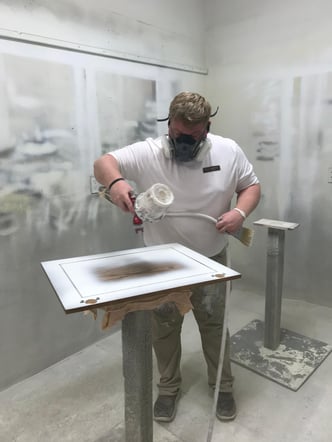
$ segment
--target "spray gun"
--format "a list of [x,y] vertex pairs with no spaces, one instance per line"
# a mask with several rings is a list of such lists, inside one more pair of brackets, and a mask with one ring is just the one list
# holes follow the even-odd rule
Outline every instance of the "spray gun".
[[[133,219],[133,225],[138,226],[142,226],[143,222],[155,222],[159,221],[165,217],[194,217],[208,220],[214,224],[218,223],[218,220],[206,214],[191,212],[171,212],[168,210],[174,200],[174,196],[170,188],[164,184],[157,183],[153,185],[146,191],[137,195],[131,192],[130,197],[135,209],[135,213]],[[239,231],[230,234],[247,246],[251,246],[253,238],[254,231],[246,227],[242,227]],[[143,231],[143,227],[136,227],[136,232]],[[110,201],[106,194],[102,195]]]
[[160,220],[166,216],[166,213],[169,207],[174,201],[174,196],[169,187],[163,184],[156,183],[146,191],[137,195],[133,194],[130,195],[131,201],[134,203],[135,213],[133,220],[133,225],[141,225],[144,221],[151,222],[155,222]]

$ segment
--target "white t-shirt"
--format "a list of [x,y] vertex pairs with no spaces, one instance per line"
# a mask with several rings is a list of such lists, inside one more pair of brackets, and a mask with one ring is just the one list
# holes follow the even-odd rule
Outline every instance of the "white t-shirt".
[[208,257],[218,254],[227,244],[227,235],[218,233],[214,223],[207,219],[190,216],[190,212],[204,214],[216,219],[224,213],[230,210],[230,205],[234,194],[258,182],[252,166],[239,146],[232,140],[208,133],[208,137],[212,144],[212,148],[205,156],[201,162],[195,160],[183,163],[167,158],[164,153],[160,137],[154,140],[149,138],[109,153],[115,157],[118,162],[121,174],[128,180],[135,182],[136,186],[135,191],[139,193],[144,192],[154,184],[159,183],[169,186],[174,195],[174,201],[168,211],[173,212],[188,212],[188,217],[171,217],[165,216],[162,220],[152,223],[144,222],[144,241],[147,246],[177,242]]

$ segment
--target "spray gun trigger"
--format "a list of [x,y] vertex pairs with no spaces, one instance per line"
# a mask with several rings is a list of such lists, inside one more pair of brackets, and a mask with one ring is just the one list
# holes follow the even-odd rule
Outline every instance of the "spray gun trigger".
[[133,218],[133,224],[136,225],[142,225],[143,223],[143,221],[135,214]]
[[[143,223],[144,222],[140,219],[136,213],[135,213],[133,217],[133,225],[142,225]],[[136,195],[135,196],[134,192],[130,192],[129,196],[131,200],[134,207],[135,207]]]

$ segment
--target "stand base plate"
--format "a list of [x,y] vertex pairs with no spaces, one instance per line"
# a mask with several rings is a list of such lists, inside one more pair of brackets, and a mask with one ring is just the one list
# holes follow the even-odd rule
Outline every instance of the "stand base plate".
[[332,346],[324,342],[309,338],[294,332],[280,328],[280,346],[275,350],[271,350],[263,346],[264,338],[264,322],[257,320],[253,320],[238,332],[231,337],[231,361],[257,373],[277,383],[296,392],[332,351]]

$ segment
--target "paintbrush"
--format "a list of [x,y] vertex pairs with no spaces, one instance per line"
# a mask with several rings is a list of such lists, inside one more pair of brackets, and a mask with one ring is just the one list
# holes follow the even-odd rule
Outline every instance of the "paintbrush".
[[249,247],[252,245],[254,233],[254,230],[251,229],[246,227],[242,227],[242,228],[238,230],[239,231],[232,233],[228,233],[232,236],[236,238],[243,244],[248,247]]

